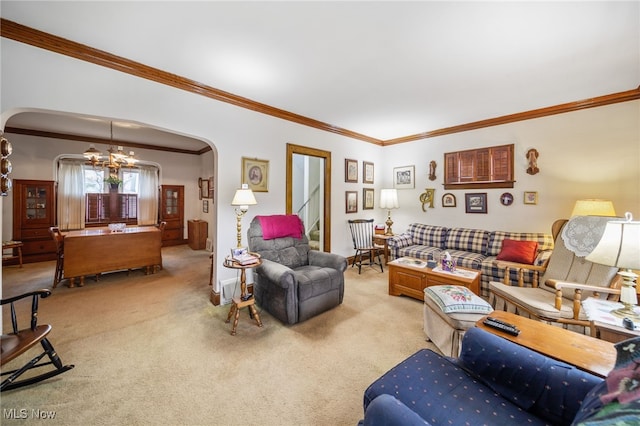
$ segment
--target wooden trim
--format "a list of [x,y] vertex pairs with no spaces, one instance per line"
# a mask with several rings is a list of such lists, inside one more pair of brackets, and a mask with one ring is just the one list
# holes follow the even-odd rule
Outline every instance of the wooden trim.
[[75,42],[4,19],[0,17],[0,36],[47,50],[123,72],[132,75],[254,111],[303,125],[381,146],[387,146],[473,130],[553,115],[640,99],[640,87],[630,90],[538,109],[478,121],[387,140],[383,140],[371,137],[310,118],[280,109],[214,88],[195,81]]
[[383,146],[391,145],[457,133],[521,121],[581,110],[640,99],[640,87],[635,89],[558,105],[527,111],[503,116],[469,123],[436,130],[384,141]]
[[293,213],[292,199],[293,181],[293,154],[297,154],[323,158],[324,162],[324,205],[323,218],[324,222],[323,243],[323,251],[327,252],[331,252],[331,178],[332,172],[331,167],[331,152],[328,151],[287,143],[286,164],[286,209],[285,211],[288,215]]
[[199,155],[212,150],[207,144],[207,146],[198,150],[192,150],[177,148],[154,145],[143,144],[129,141],[86,136],[82,136],[65,133],[61,133],[11,127],[5,127],[5,133],[20,134],[38,137],[57,139],[78,141],[101,144],[112,145],[117,145],[129,148],[135,148],[146,149],[176,153]]
[[352,138],[376,144],[381,146],[383,141],[313,119],[261,103],[211,87],[207,85],[155,68],[94,48],[13,22],[0,17],[0,35],[3,37],[102,66],[186,91],[285,120]]

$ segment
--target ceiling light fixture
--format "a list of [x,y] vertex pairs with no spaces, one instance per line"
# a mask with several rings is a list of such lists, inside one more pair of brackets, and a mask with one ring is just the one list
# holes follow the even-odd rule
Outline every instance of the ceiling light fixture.
[[131,167],[138,161],[134,156],[134,152],[130,150],[128,154],[124,151],[123,146],[117,146],[114,150],[113,141],[113,123],[111,120],[110,125],[110,145],[108,151],[108,157],[102,160],[102,154],[92,143],[90,146],[83,154],[86,159],[90,161],[93,167],[105,167],[109,169],[111,174],[116,174],[121,167],[126,166]]

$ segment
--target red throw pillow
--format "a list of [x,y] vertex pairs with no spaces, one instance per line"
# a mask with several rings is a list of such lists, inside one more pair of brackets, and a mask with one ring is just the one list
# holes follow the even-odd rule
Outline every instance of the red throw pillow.
[[536,258],[538,243],[534,241],[524,241],[505,239],[504,238],[501,250],[497,257],[497,260],[501,260],[527,264],[533,264]]

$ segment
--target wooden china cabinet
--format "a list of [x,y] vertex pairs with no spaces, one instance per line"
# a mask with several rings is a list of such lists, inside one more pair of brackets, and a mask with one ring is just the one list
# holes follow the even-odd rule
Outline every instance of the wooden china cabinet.
[[184,238],[184,185],[161,185],[160,208],[160,220],[166,222],[166,224],[162,239],[164,246],[183,244],[186,242]]
[[24,245],[22,251],[24,263],[37,262],[56,259],[55,244],[49,232],[49,228],[55,224],[55,182],[38,180],[15,180],[13,184],[13,240],[22,241]]

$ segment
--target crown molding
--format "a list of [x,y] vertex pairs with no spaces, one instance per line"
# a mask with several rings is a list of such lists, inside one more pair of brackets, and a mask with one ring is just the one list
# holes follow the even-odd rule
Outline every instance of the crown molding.
[[378,139],[258,102],[214,88],[204,84],[97,49],[7,20],[0,17],[0,36],[47,50],[129,74],[243,108],[317,129],[382,146],[388,146],[510,123],[597,107],[640,99],[640,87],[630,90],[563,104],[502,116],[387,140]]

